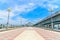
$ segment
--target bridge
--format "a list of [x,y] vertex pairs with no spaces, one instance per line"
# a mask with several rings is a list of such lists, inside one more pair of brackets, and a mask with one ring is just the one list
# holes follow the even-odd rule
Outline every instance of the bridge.
[[41,27],[48,28],[56,30],[60,30],[60,10],[54,13],[49,16],[47,16],[47,17],[43,19],[39,22],[33,25],[34,26]]

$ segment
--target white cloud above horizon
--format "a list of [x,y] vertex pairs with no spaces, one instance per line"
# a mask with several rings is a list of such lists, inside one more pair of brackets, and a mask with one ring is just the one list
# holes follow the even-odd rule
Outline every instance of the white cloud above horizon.
[[[17,25],[21,25],[21,21],[23,25],[24,24],[28,23],[28,19],[26,19],[22,17],[18,16],[20,17],[18,17],[14,20],[11,18],[15,16],[15,14],[11,12],[10,15],[9,20],[9,24]],[[0,10],[0,24],[6,24],[7,22],[8,12],[4,10],[2,10],[4,11]]]
[[[16,18],[16,20],[11,19],[13,17],[22,13],[22,12],[27,13],[33,10],[38,7],[38,6],[43,7],[47,9],[49,9],[53,7],[55,9],[59,8],[59,6],[54,3],[58,3],[57,2],[59,3],[59,0],[49,0],[51,1],[47,0],[24,0],[25,4],[21,3],[23,4],[19,3],[21,4],[20,6],[18,2],[17,4],[14,0],[0,0],[1,3],[7,3],[9,5],[14,5],[9,7],[13,8],[12,9],[12,12],[10,13],[10,25],[11,23],[14,24],[18,24],[16,23],[22,24],[18,22],[21,22],[20,18],[21,19],[22,19],[24,25],[26,22],[29,22],[29,19],[24,18],[20,16]],[[0,21],[1,23],[7,22],[7,16],[8,14],[6,10],[0,10],[0,16],[1,20]],[[22,2],[24,1],[22,0],[16,0]],[[17,11],[17,12],[21,12],[19,13],[15,13],[17,14],[13,13]],[[47,4],[43,4],[46,3],[47,2]],[[31,22],[33,22],[32,20]],[[10,4],[11,3],[13,4]],[[36,20],[37,22],[37,19]],[[2,21],[3,21],[4,22],[2,22]]]

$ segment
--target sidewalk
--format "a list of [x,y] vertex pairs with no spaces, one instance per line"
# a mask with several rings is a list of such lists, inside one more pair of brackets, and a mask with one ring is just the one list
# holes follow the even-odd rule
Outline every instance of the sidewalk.
[[15,40],[44,40],[44,38],[38,34],[35,30],[30,30],[28,27],[28,29],[24,31],[24,32],[14,39]]
[[47,30],[39,28],[34,28],[37,33],[42,36],[44,36],[42,37],[46,40],[60,40],[60,33],[58,32]]
[[12,30],[1,32],[0,33],[0,40],[14,40],[14,38],[18,36],[20,34],[26,29],[24,28],[19,28],[17,29]]

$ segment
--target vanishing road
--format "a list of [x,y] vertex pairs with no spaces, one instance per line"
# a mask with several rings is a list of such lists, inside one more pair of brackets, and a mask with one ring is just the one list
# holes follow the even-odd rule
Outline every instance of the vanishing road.
[[24,27],[22,28],[18,28],[16,29],[3,32],[0,32],[0,40],[60,40],[60,33],[58,32],[51,31],[39,28],[33,27]]

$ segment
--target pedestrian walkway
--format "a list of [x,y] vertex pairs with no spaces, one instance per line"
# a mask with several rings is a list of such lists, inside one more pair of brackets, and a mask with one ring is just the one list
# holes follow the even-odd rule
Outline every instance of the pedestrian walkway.
[[28,27],[28,29],[24,31],[24,32],[14,39],[15,40],[44,40],[44,38],[38,34],[35,30],[30,30]]
[[24,27],[20,28],[8,31],[2,32],[0,32],[0,40],[60,40],[60,33],[58,32],[51,31],[39,28],[33,27]]
[[0,32],[0,40],[14,40],[15,37],[22,33],[25,29],[26,28],[16,28],[18,29],[14,29],[9,31]]
[[46,40],[60,40],[60,32],[58,32],[47,30],[39,28],[34,28],[34,30]]

